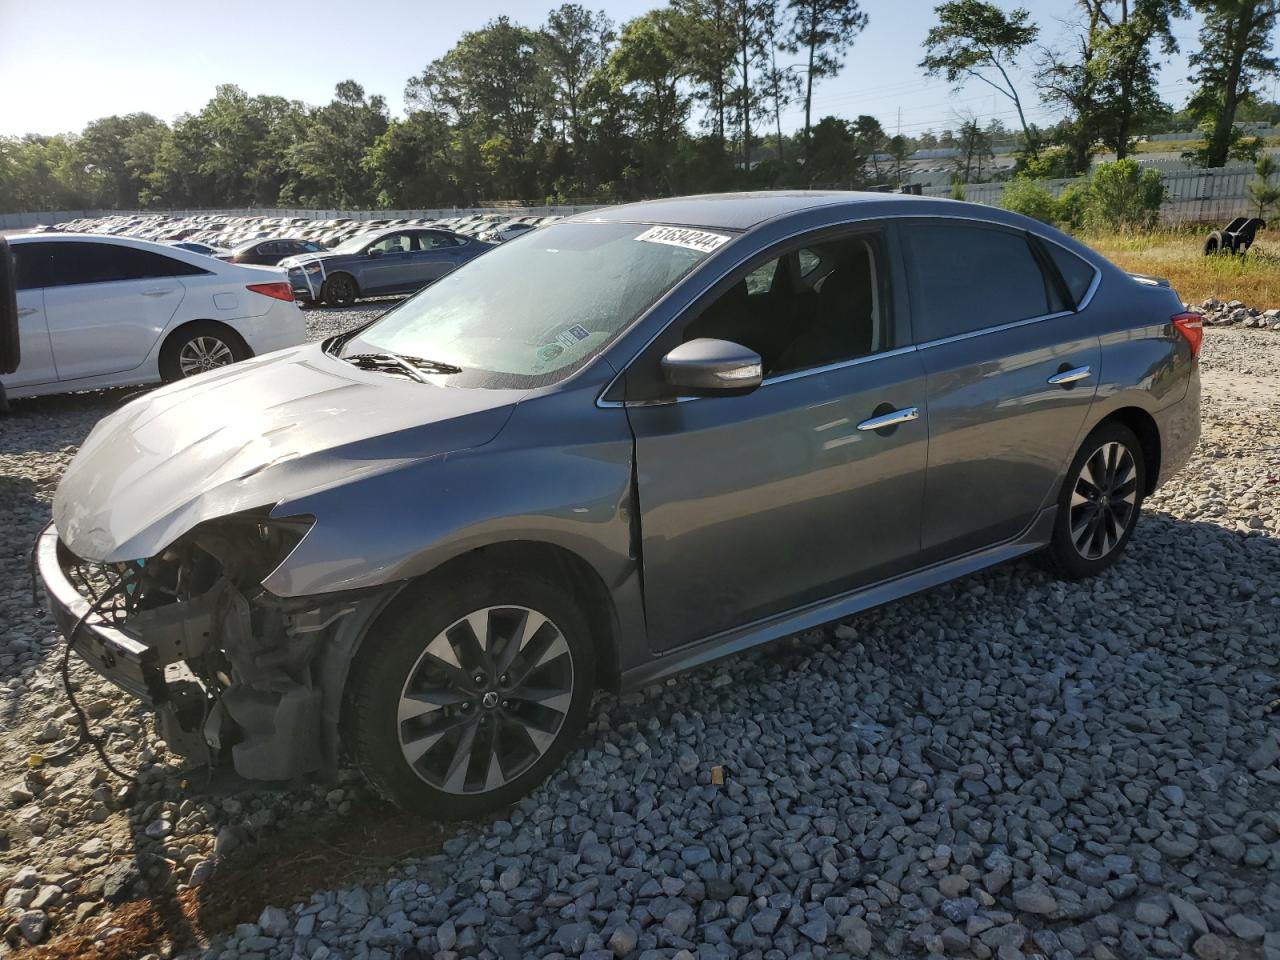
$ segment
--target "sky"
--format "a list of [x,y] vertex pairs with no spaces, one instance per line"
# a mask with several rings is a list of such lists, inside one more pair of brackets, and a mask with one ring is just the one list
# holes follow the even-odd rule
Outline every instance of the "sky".
[[[171,123],[181,113],[198,111],[221,83],[235,83],[252,94],[275,94],[317,105],[330,100],[335,83],[353,77],[369,92],[384,95],[394,115],[402,115],[404,82],[454,45],[460,35],[502,14],[528,26],[538,26],[558,0],[446,0],[383,0],[368,4],[322,0],[294,3],[230,0],[208,3],[185,0],[118,0],[110,5],[98,0],[0,0],[0,135],[79,131],[90,119],[145,110]],[[849,118],[866,112],[878,117],[888,132],[910,135],[956,126],[959,111],[972,111],[984,123],[994,115],[1010,126],[1017,125],[1013,106],[976,81],[957,93],[944,81],[925,78],[917,66],[936,0],[862,0],[870,24],[854,43],[842,74],[815,87],[814,121],[828,113]],[[1183,52],[1162,67],[1159,88],[1167,101],[1181,107],[1190,88],[1185,54],[1196,45],[1194,21],[1181,21],[1176,28]],[[1071,0],[1020,0],[1040,26],[1042,42],[1062,44],[1075,10]],[[658,5],[658,0],[581,0],[620,23]],[[784,131],[803,125],[802,108],[796,105],[783,118]],[[1034,104],[1035,97],[1025,72],[1019,78],[1023,102]],[[1049,112],[1032,104],[1028,112],[1032,123],[1053,119]],[[781,55],[780,64],[797,59]]]

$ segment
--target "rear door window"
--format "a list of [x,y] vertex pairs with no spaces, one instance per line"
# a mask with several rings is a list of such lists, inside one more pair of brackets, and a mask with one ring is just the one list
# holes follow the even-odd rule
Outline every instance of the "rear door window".
[[906,223],[903,235],[907,265],[911,282],[911,314],[916,342],[930,342],[1053,313],[1050,301],[1051,286],[1037,262],[1025,233],[992,225],[951,221],[931,221]]

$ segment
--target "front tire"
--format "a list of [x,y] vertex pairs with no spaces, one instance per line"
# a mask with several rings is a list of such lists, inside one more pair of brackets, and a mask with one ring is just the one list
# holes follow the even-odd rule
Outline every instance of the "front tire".
[[338,273],[326,278],[321,291],[321,296],[329,306],[349,306],[354,304],[358,297],[358,290],[354,278],[344,273]]
[[441,582],[384,614],[363,644],[348,686],[344,715],[346,744],[374,788],[400,807],[444,820],[470,819],[504,808],[528,793],[561,764],[585,722],[594,690],[595,658],[586,618],[570,595],[549,581],[526,573],[493,570]]
[[1115,563],[1125,548],[1136,525],[1146,488],[1146,467],[1141,445],[1133,432],[1118,422],[1099,426],[1085,440],[1069,468],[1059,500],[1053,535],[1043,558],[1050,570],[1064,579],[1080,579],[1096,575]]
[[160,373],[164,382],[171,383],[252,357],[253,353],[241,337],[233,329],[215,321],[199,321],[187,325],[174,332],[163,346],[159,360]]

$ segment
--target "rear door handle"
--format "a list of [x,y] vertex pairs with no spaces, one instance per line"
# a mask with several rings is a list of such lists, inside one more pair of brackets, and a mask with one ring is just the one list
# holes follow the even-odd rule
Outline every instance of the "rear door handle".
[[1051,385],[1069,385],[1084,380],[1091,376],[1091,370],[1090,366],[1086,365],[1061,371],[1058,373],[1048,378],[1047,383]]
[[172,288],[153,288],[141,292],[143,296],[154,297],[164,296],[169,294],[172,292]]
[[30,307],[23,308],[19,308],[16,314],[20,317],[28,316],[38,312],[38,308]]
[[917,407],[913,406],[896,410],[867,419],[857,424],[857,430],[862,431],[874,431],[917,420],[920,414]]

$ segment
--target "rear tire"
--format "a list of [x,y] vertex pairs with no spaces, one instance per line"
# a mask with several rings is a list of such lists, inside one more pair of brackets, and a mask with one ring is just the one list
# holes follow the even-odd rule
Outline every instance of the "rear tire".
[[1220,232],[1214,231],[1204,240],[1203,251],[1204,255],[1208,256],[1217,255],[1220,251],[1222,237]]
[[557,585],[529,573],[492,569],[433,583],[419,595],[391,609],[376,623],[361,648],[345,693],[344,741],[367,778],[378,791],[401,808],[444,820],[470,819],[498,810],[520,799],[559,767],[584,725],[594,691],[595,657],[587,619],[574,600]]
[[1060,494],[1052,539],[1040,558],[1049,571],[1062,578],[1072,580],[1094,576],[1113,564],[1123,552],[1137,522],[1146,487],[1146,467],[1140,442],[1131,430],[1119,423],[1102,424],[1087,437],[1070,465]]
[[329,306],[349,306],[355,303],[359,294],[355,279],[348,274],[338,273],[326,278],[321,290],[321,297]]
[[253,352],[235,330],[217,321],[198,321],[183,326],[170,335],[161,350],[159,361],[161,377],[167,384],[252,357]]

